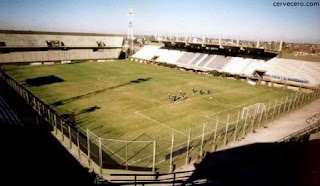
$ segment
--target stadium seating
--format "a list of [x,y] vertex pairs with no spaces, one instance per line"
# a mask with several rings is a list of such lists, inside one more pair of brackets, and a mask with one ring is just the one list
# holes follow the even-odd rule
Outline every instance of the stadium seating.
[[155,51],[157,51],[160,47],[161,46],[157,46],[147,45],[142,48],[136,53],[131,57],[135,58],[149,60],[151,60],[154,56]]
[[253,59],[252,60],[248,66],[242,71],[242,74],[248,76],[252,76],[255,71],[257,70],[262,71],[266,71],[268,70],[270,65],[268,65],[268,64],[265,60]]
[[198,65],[199,67],[203,67],[207,65],[207,63],[208,63],[216,57],[216,55],[209,55],[205,57]]
[[223,71],[230,72],[228,73],[235,74],[242,74],[242,71],[249,65],[252,60],[252,58],[246,58],[236,57],[232,57],[229,62],[224,66]]
[[305,80],[303,79],[309,80],[309,83],[312,84],[320,84],[320,67],[319,63],[315,62],[303,62],[303,63],[300,68],[296,73],[294,76],[294,78],[300,79]]
[[177,60],[178,59],[183,55],[184,55],[185,52],[184,52],[177,50],[173,50],[161,49],[162,51],[155,56],[160,56],[155,60],[158,62],[164,62],[172,64],[175,64]]
[[184,65],[188,65],[190,61],[194,59],[195,57],[196,59],[197,53],[187,52],[185,53],[183,53],[185,54],[181,56],[177,61],[177,63],[183,64]]
[[195,65],[206,55],[208,54],[200,53],[194,60],[190,62],[190,66],[191,65],[197,66]]
[[216,70],[220,70],[232,59],[231,57],[227,57],[220,55],[218,55],[206,65],[206,68],[214,70],[215,68]]
[[137,53],[133,57],[137,56],[143,59],[150,59],[155,56],[159,57],[155,61],[161,62],[165,62],[177,65],[178,66],[207,71],[214,70],[224,71],[230,73],[248,76],[252,76],[254,72],[258,70],[266,72],[266,75],[277,78],[286,79],[293,81],[315,84],[320,84],[320,78],[319,74],[320,70],[320,63],[311,62],[278,58],[274,58],[267,60],[249,58],[224,56],[213,54],[207,54],[198,52],[194,53],[181,51],[177,49],[175,50],[170,50],[155,46],[149,46],[145,46]]

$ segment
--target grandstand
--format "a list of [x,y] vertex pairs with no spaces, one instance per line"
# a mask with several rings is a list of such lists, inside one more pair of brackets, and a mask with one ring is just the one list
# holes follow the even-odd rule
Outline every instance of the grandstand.
[[131,57],[132,60],[138,59],[142,61],[156,59],[155,62],[163,62],[176,65],[179,67],[192,70],[208,72],[213,70],[217,70],[221,72],[227,72],[231,74],[237,74],[244,77],[254,77],[259,72],[262,77],[272,78],[272,79],[297,83],[301,83],[307,85],[315,86],[320,84],[320,78],[319,73],[320,67],[320,63],[306,61],[277,58],[272,54],[266,52],[262,52],[260,48],[255,51],[255,48],[245,48],[242,50],[234,50],[230,53],[228,53],[229,49],[222,49],[217,46],[216,50],[211,50],[212,47],[205,47],[199,49],[198,43],[186,45],[180,43],[175,46],[172,46],[172,42],[163,42],[165,46],[164,47],[147,45]]
[[2,44],[0,47],[0,63],[32,63],[55,62],[79,60],[99,60],[118,59],[122,47],[123,37],[119,35],[83,33],[72,33],[50,32],[17,31],[10,31],[0,30],[0,41]]
[[224,68],[229,62],[231,59],[231,57],[221,56],[223,55],[217,55],[206,67],[213,70],[220,70]]

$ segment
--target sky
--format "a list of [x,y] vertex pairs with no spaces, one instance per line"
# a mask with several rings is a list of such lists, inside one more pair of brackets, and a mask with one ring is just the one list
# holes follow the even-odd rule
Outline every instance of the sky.
[[[262,1],[258,0],[223,0],[219,1],[215,0],[0,0],[0,30],[26,30],[49,31],[86,32],[120,34],[127,34],[128,20],[126,14],[128,7],[134,10],[134,19],[133,26],[134,34],[145,35],[149,35],[196,36],[201,37],[203,36],[217,38],[219,37],[233,39],[256,40],[259,38],[263,41],[279,41],[282,37],[286,42],[309,43],[320,44],[320,6],[304,7],[299,6],[295,7],[273,6],[273,2],[286,2],[291,0],[267,0]],[[319,0],[292,0],[294,2],[320,2]]]

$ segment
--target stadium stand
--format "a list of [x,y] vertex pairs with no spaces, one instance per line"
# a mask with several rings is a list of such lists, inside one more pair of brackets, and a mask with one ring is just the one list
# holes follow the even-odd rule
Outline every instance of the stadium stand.
[[252,77],[256,71],[264,72],[266,76],[274,78],[287,80],[314,85],[320,84],[320,78],[319,74],[320,70],[320,63],[296,60],[277,58],[256,59],[255,57],[249,57],[225,56],[214,53],[215,54],[210,54],[199,52],[185,52],[178,48],[176,49],[168,49],[164,47],[146,45],[132,57],[135,58],[149,60],[155,57],[157,62],[164,62],[174,64],[181,67],[186,68],[205,71],[216,70],[228,72],[234,74]]
[[197,66],[195,65],[206,55],[208,54],[200,53],[194,60],[190,62],[190,66],[191,65]]
[[224,67],[224,66],[228,64],[228,62],[233,58],[229,57],[226,57],[221,55],[217,55],[214,59],[210,61],[211,62],[207,64],[206,67],[207,68],[214,70],[214,69],[218,70],[222,70]]
[[319,73],[320,71],[320,67],[319,63],[313,62],[303,62],[299,69],[297,71],[294,76],[294,78],[301,79],[305,79],[309,80],[309,83],[314,84],[319,84],[320,82],[320,77]]
[[272,75],[281,75],[281,76],[289,78],[289,77],[293,77],[295,73],[300,67],[303,63],[300,62],[295,60],[287,60],[275,58],[274,58],[267,62],[273,62],[270,69],[268,70],[267,74]]
[[256,70],[263,71],[267,71],[269,68],[269,64],[268,66],[265,60],[256,59],[252,59],[252,60],[248,66],[242,71],[242,74],[249,76],[252,76],[253,74]]
[[208,63],[216,57],[216,55],[209,55],[203,59],[198,65],[199,67],[203,67],[207,65],[207,63]]
[[225,71],[234,74],[242,74],[242,73],[247,66],[249,65],[252,60],[251,58],[232,57],[229,62],[224,66],[223,71]]
[[23,126],[23,125],[19,119],[2,97],[0,95],[0,123],[15,124],[13,125]]
[[0,30],[0,42],[3,43],[0,47],[0,63],[10,63],[21,62],[25,63],[36,62],[57,61],[74,60],[85,60],[112,59],[118,59],[122,48],[123,36],[102,34],[82,33],[71,33],[49,32],[18,31],[8,31]]
[[180,58],[183,54],[184,56],[184,52],[177,50],[172,50],[162,49],[162,52],[156,60],[158,62],[164,62],[168,63],[175,64],[179,57]]
[[135,58],[149,60],[151,60],[154,56],[155,55],[154,52],[158,50],[160,47],[161,46],[157,46],[147,45],[141,49],[131,57]]
[[185,54],[180,57],[177,61],[177,63],[183,64],[184,65],[188,65],[190,61],[194,59],[198,56],[196,55],[198,54],[190,52],[186,52]]

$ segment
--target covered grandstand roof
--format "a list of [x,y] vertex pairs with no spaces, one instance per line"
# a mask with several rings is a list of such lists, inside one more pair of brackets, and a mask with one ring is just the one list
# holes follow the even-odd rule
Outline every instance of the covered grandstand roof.
[[230,51],[228,52],[248,53],[265,54],[273,56],[278,55],[278,53],[274,52],[268,52],[263,48],[252,47],[242,46],[228,45],[222,44],[220,45],[216,43],[206,43],[192,42],[178,41],[164,40],[158,41],[162,43],[167,47],[187,48],[196,48],[205,50],[208,48],[214,48],[218,50],[223,50],[227,52]]

